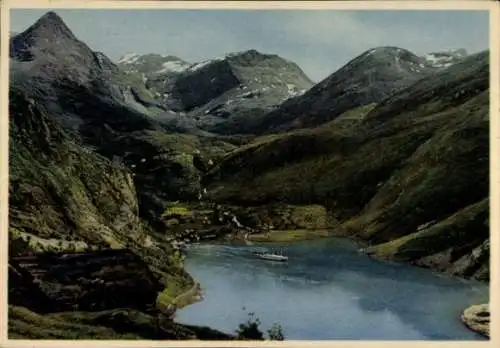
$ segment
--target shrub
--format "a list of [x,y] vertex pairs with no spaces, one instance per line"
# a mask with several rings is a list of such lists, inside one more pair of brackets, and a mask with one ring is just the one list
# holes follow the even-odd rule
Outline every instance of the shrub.
[[269,338],[269,340],[283,341],[284,339],[284,337],[281,325],[280,325],[276,323],[271,326],[271,328],[267,331]]
[[238,339],[243,340],[262,340],[264,339],[262,331],[259,328],[260,324],[260,320],[254,317],[254,313],[249,313],[247,322],[240,324],[238,330],[236,331]]
[[[264,335],[259,327],[261,323],[259,319],[255,317],[255,313],[251,312],[252,313],[248,313],[248,318],[246,322],[239,325],[238,329],[236,331],[237,339],[242,340],[264,340]],[[283,341],[284,339],[283,331],[281,325],[274,323],[271,328],[267,330],[269,340],[279,341]]]

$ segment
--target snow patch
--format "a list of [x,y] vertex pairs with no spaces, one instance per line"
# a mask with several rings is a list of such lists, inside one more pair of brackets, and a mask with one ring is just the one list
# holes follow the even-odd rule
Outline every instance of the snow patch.
[[185,63],[181,61],[167,61],[162,64],[162,69],[158,70],[157,73],[162,73],[171,72],[180,73],[185,71],[189,68],[189,64]]
[[436,68],[446,68],[450,66],[455,62],[457,58],[460,58],[464,56],[460,51],[456,52],[457,51],[448,51],[446,52],[431,53],[424,55],[423,58],[431,65]]
[[287,84],[288,94],[292,96],[296,96],[300,94],[301,92],[296,85],[292,84]]
[[366,55],[367,57],[375,53],[376,51],[376,49],[370,49],[372,50],[368,51]]
[[141,55],[136,53],[127,53],[118,60],[118,63],[123,64],[132,64],[138,61]]
[[227,57],[218,57],[213,59],[204,61],[197,63],[192,64],[192,65],[187,68],[190,71],[196,71],[201,69],[215,62],[221,61],[225,59]]

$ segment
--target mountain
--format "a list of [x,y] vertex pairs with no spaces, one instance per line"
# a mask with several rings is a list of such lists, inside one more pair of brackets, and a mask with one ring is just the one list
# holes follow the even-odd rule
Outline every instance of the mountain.
[[242,52],[231,53],[222,57],[190,65],[176,57],[155,55],[128,55],[120,59],[120,65],[125,68],[142,73],[150,90],[165,102],[165,107],[178,113],[162,116],[162,121],[185,128],[202,129],[209,132],[230,134],[241,132],[254,118],[274,108],[285,100],[301,94],[312,86],[312,82],[297,65],[276,55],[264,54],[253,49]]
[[[86,44],[78,40],[58,15],[53,12],[48,12],[30,27],[10,40],[11,75],[13,80],[31,80],[31,89],[34,93],[39,92],[44,94],[44,98],[53,101],[54,107],[57,107],[58,99],[57,87],[52,84],[63,81],[78,88],[87,90],[94,94],[103,96],[133,111],[148,115],[152,115],[162,110],[161,106],[146,89],[142,81],[124,73],[102,53],[92,51]],[[64,118],[69,122],[78,123],[82,122],[69,114]]]
[[[47,256],[86,252],[103,274],[111,271],[108,265],[118,262],[130,252],[139,260],[126,273],[116,270],[127,284],[140,284],[146,267],[156,279],[143,289],[149,292],[148,298],[138,299],[142,306],[168,306],[176,296],[194,286],[194,281],[183,269],[182,260],[171,244],[174,235],[153,229],[154,220],[147,220],[149,204],[157,207],[153,197],[148,202],[148,174],[141,167],[134,173],[135,164],[128,167],[122,159],[130,148],[119,141],[149,143],[144,134],[160,139],[169,136],[155,117],[158,109],[131,92],[147,92],[141,82],[131,78],[101,53],[95,52],[74,36],[58,15],[50,11],[29,28],[11,39],[10,127],[9,176],[9,261],[19,281],[9,282],[9,292],[17,293],[28,290],[9,310],[14,317],[9,331],[23,337],[64,337],[54,327],[64,328],[76,335],[95,335],[99,337],[119,337],[118,332],[102,328],[120,318],[122,329],[127,321],[143,320],[143,324],[137,322],[127,331],[143,338],[181,337],[172,332],[168,335],[154,331],[157,314],[145,313],[143,307],[130,306],[131,312],[117,313],[118,308],[105,307],[99,296],[120,297],[120,281],[103,291],[95,281],[83,284],[73,279],[50,278],[37,280],[16,265],[14,258],[28,254],[41,255],[33,263],[40,263],[44,273],[62,266],[60,261]],[[168,182],[177,192],[192,179],[184,170],[194,167],[193,161],[180,156],[185,147],[198,140],[193,136],[180,145],[172,135],[169,143],[156,143],[164,158],[151,162],[154,170],[165,165],[169,173],[162,172],[163,178],[178,177],[179,185]],[[75,325],[69,328],[56,312],[62,309],[52,301],[69,301],[69,305],[77,305],[71,301],[90,292],[95,294],[85,300],[90,306],[97,301],[102,303],[89,312],[89,307],[73,313]],[[184,327],[184,332],[190,337],[229,337],[215,332]],[[136,164],[142,164],[156,153],[134,153],[132,157]],[[84,261],[73,265],[73,271],[92,278]],[[42,313],[30,300],[38,298],[45,301],[47,296],[53,296]],[[117,249],[117,255],[109,257],[102,255],[101,249]],[[153,332],[144,336],[145,319]],[[99,311],[103,315],[95,317],[92,311]],[[163,192],[163,197],[169,198],[170,192]],[[150,304],[152,295],[158,298]],[[46,319],[51,325],[41,324]],[[176,327],[170,319],[170,327]]]
[[[164,327],[165,331],[157,332],[155,314],[150,312],[157,302],[161,305],[164,298],[173,297],[193,286],[193,280],[183,269],[182,261],[174,251],[166,234],[155,232],[138,215],[139,204],[131,172],[121,165],[111,162],[77,141],[54,120],[44,105],[36,102],[15,86],[10,87],[10,140],[9,159],[10,169],[9,202],[9,312],[11,316],[9,321],[10,335],[37,338],[62,338],[88,336],[107,338],[120,337],[124,325],[129,321],[129,335],[145,338],[180,337],[182,332],[190,337],[206,336],[207,332],[198,334],[197,328],[180,326],[168,320]],[[209,338],[230,337],[222,334],[210,333]],[[73,318],[64,318],[64,311],[73,311]],[[30,260],[26,260],[26,253],[31,253]],[[136,297],[130,297],[130,293],[138,293]],[[68,326],[67,319],[75,323]]]
[[128,72],[133,72],[153,76],[168,73],[180,73],[187,69],[191,64],[184,61],[177,57],[168,55],[150,54],[141,55],[136,53],[128,53],[120,58],[117,63],[122,69]]
[[377,105],[348,111],[352,115],[358,116],[360,121],[348,128],[340,128],[334,121],[315,128],[303,129],[260,137],[234,151],[208,173],[203,181],[211,200],[244,206],[270,206],[278,204],[317,205],[324,206],[336,223],[331,227],[334,231],[363,240],[372,245],[367,251],[374,256],[406,261],[459,275],[481,279],[488,279],[489,143],[489,52],[483,52],[466,58],[448,68],[429,75],[389,96]]
[[378,103],[422,78],[433,74],[439,69],[430,58],[419,57],[407,50],[395,47],[378,47],[367,51],[352,60],[340,69],[307,91],[302,96],[288,100],[278,108],[263,116],[250,127],[247,127],[247,132],[256,134],[290,130],[306,127],[313,127],[333,120],[347,111],[356,108]]
[[188,68],[191,64],[184,61],[177,57],[168,55],[150,54],[141,55],[134,53],[129,53],[120,58],[116,64],[128,73],[139,74],[143,80],[147,88],[154,93],[156,99],[161,101],[167,105],[168,94],[174,87],[173,85],[177,77]]
[[[94,151],[114,161],[127,164],[130,171],[134,174],[133,179],[138,188],[138,192],[141,216],[147,218],[150,223],[155,223],[165,209],[168,201],[179,199],[180,195],[187,199],[198,196],[199,189],[199,171],[194,167],[192,151],[201,143],[216,144],[216,151],[227,144],[209,139],[198,140],[197,136],[169,135],[172,129],[162,123],[161,118],[165,113],[159,101],[155,101],[138,75],[124,71],[101,53],[92,51],[86,44],[78,40],[56,13],[49,12],[28,29],[11,39],[11,86],[23,91],[27,98],[47,109],[47,114],[75,138],[81,140],[90,151]],[[207,146],[203,153],[215,156]],[[165,190],[158,190],[166,184]]]

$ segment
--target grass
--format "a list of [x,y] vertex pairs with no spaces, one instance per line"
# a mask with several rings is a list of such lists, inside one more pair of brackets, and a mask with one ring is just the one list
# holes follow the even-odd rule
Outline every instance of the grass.
[[410,260],[418,259],[424,255],[441,252],[455,246],[459,247],[471,243],[475,243],[488,235],[488,227],[486,221],[488,215],[489,205],[488,198],[475,204],[470,205],[445,219],[429,227],[393,240],[373,246],[367,249],[368,252],[382,258],[388,258]]
[[162,309],[167,308],[172,305],[178,308],[183,307],[195,301],[195,297],[198,295],[199,291],[198,285],[195,283],[185,281],[185,279],[178,277],[171,277],[167,282],[165,287],[162,292],[159,293],[156,301],[158,308]]
[[9,339],[103,339],[141,339],[141,337],[133,334],[120,334],[109,328],[99,326],[80,323],[73,318],[69,320],[55,316],[41,315],[22,307],[13,306],[9,306],[9,320],[8,324],[9,330]]
[[150,130],[148,130],[143,132],[136,134],[137,139],[144,141],[153,146],[154,148],[174,154],[193,154],[198,150],[203,155],[214,160],[221,157],[226,153],[236,148],[237,147],[219,139],[198,137],[198,136],[187,134],[168,134],[161,132]]
[[169,203],[167,208],[163,214],[162,213],[162,217],[167,219],[170,218],[177,216],[186,216],[190,215],[190,210],[188,206],[188,205],[180,203]]
[[293,208],[291,215],[291,220],[295,225],[300,227],[313,229],[316,228],[326,227],[328,223],[327,220],[328,220],[327,216],[328,214],[326,208],[320,205],[306,205],[304,206],[297,206]]

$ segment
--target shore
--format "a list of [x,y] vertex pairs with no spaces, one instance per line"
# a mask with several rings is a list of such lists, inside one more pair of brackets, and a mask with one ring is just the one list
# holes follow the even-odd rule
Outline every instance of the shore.
[[486,337],[490,338],[490,313],[489,304],[482,304],[478,305],[473,305],[464,310],[461,317],[462,322],[470,329]]
[[336,237],[340,237],[332,234],[331,231],[323,229],[319,230],[296,229],[298,230],[273,230],[266,233],[257,233],[244,235],[242,234],[232,239],[237,240],[241,240],[251,242],[278,243],[281,242],[295,242],[308,240],[312,240],[321,238]]
[[193,286],[187,290],[177,295],[171,300],[166,299],[167,295],[166,294],[169,290],[168,288],[164,289],[163,292],[158,295],[157,302],[157,306],[163,313],[168,314],[175,313],[175,311],[194,303],[202,299],[201,285],[196,281]]
[[196,281],[195,283],[191,288],[177,296],[172,302],[172,304],[176,309],[180,309],[194,303],[202,300],[202,293],[200,284]]

